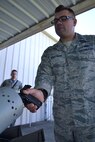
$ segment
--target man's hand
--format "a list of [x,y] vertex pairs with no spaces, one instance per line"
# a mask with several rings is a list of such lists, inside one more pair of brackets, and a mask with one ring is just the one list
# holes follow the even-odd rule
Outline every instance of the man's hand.
[[[23,91],[24,94],[29,95],[29,94],[33,96],[39,100],[43,103],[44,101],[44,96],[42,91],[40,90],[35,89],[31,88],[24,90]],[[29,104],[28,105],[27,103],[26,108],[32,112],[36,112],[37,110],[37,106],[35,104],[31,103]]]

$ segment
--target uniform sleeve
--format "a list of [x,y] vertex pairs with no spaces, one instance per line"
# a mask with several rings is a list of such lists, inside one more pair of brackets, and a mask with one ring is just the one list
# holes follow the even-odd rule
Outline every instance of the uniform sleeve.
[[21,82],[20,81],[19,89],[22,89],[23,87]]
[[1,85],[1,87],[7,86],[6,85],[6,81],[3,81]]
[[37,75],[35,81],[35,88],[39,88],[37,89],[41,88],[44,89],[48,92],[48,96],[50,94],[53,84],[53,77],[51,65],[51,62],[49,56],[49,52],[48,54],[46,50],[42,56],[41,61],[41,62],[38,68]]

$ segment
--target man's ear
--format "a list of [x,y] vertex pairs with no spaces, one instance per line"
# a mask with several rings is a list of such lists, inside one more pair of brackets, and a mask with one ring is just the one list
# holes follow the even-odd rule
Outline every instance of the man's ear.
[[77,23],[77,19],[74,19],[74,25],[75,27]]

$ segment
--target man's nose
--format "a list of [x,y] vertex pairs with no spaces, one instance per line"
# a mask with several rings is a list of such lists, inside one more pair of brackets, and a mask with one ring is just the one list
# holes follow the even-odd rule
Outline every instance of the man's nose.
[[62,24],[62,23],[61,19],[58,19],[56,24]]

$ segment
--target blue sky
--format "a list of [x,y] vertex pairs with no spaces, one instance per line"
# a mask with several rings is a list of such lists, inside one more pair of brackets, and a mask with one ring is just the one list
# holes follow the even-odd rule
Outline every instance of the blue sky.
[[[77,25],[76,26],[75,31],[81,34],[89,34],[87,35],[92,34],[93,35],[94,34],[95,36],[95,8],[94,8],[90,10],[76,16],[77,21]],[[56,38],[57,39],[58,39],[60,38],[56,35],[55,31],[54,26],[45,30],[46,31],[50,33],[48,34],[50,34]]]

